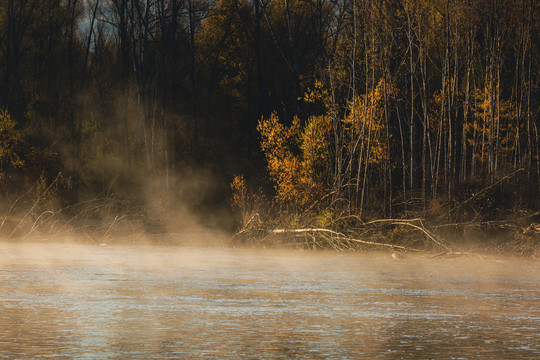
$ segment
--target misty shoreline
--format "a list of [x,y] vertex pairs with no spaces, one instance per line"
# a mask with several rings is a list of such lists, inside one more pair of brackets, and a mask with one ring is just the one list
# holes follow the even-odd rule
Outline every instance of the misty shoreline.
[[[479,225],[474,226],[469,224],[470,229],[468,233],[450,236],[448,231],[443,238],[440,231],[436,234],[430,232],[426,229],[420,230],[412,228],[410,232],[404,231],[403,226],[397,230],[395,223],[391,230],[378,228],[367,237],[365,228],[363,237],[357,229],[341,232],[313,228],[265,229],[261,227],[254,227],[234,233],[215,229],[200,229],[193,231],[173,231],[151,232],[133,228],[127,229],[125,224],[107,232],[70,230],[62,233],[48,234],[37,232],[25,237],[6,237],[5,234],[0,235],[0,242],[14,244],[73,244],[95,246],[157,246],[243,249],[248,248],[263,249],[285,249],[312,252],[328,251],[350,253],[377,253],[384,252],[399,257],[404,256],[425,255],[430,257],[509,256],[537,259],[540,255],[540,224],[532,223],[526,228],[519,229],[506,223],[504,227],[499,224],[488,229]],[[445,224],[455,228],[457,224]]]
[[266,228],[259,223],[245,228],[234,235],[231,240],[235,246],[258,247],[282,247],[306,250],[361,251],[359,252],[382,251],[401,254],[422,253],[436,255],[511,255],[536,258],[540,255],[540,224],[533,222],[524,227],[507,221],[479,223],[455,224],[441,224],[433,225],[421,220],[383,219],[344,229],[336,230],[309,227],[299,228]]

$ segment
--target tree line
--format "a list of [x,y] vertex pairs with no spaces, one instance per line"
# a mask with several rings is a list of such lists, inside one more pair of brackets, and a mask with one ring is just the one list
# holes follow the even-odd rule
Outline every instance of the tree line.
[[67,201],[75,201],[84,193],[99,192],[115,183],[118,192],[132,190],[151,179],[174,191],[180,173],[191,167],[210,167],[225,178],[243,172],[251,186],[272,186],[276,201],[286,209],[302,210],[332,205],[356,213],[390,217],[396,212],[429,207],[435,199],[452,200],[517,177],[520,193],[515,196],[523,207],[537,207],[540,190],[539,84],[540,6],[535,0],[283,0],[5,0],[0,5],[0,101],[2,130],[0,143],[1,185],[6,189],[19,184],[51,183],[60,171],[66,179]]

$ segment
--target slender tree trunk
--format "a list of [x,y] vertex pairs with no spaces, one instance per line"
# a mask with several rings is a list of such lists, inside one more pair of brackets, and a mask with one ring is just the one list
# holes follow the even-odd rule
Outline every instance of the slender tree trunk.
[[467,132],[470,97],[470,83],[472,67],[473,55],[473,42],[471,25],[469,18],[468,23],[467,53],[467,64],[465,92],[465,96],[463,110],[462,140],[461,153],[460,179],[463,184],[466,181],[467,177]]
[[496,9],[495,2],[497,0],[492,0],[491,9],[491,16],[489,28],[490,39],[489,40],[489,48],[490,46],[488,65],[488,83],[489,89],[488,93],[489,99],[489,122],[488,155],[488,180],[490,184],[494,184],[495,170],[495,130],[496,125],[495,110],[495,78],[494,74],[495,70],[496,45],[495,45],[497,34],[496,35],[495,14]]
[[494,163],[493,175],[495,179],[498,169],[499,156],[500,148],[500,128],[501,124],[500,123],[500,112],[501,111],[500,104],[500,50],[499,52],[500,46],[500,40],[498,37],[497,41],[496,66],[496,79],[497,83],[495,88],[496,92],[496,129],[495,140]]
[[[356,8],[355,2],[352,3],[353,11],[353,33],[351,59],[351,80],[350,87],[352,91],[352,123],[350,137],[350,143],[349,160],[346,173],[347,183],[352,186],[353,178],[353,163],[355,159],[356,149],[358,144],[361,139],[361,134],[357,134],[358,138],[359,139],[355,140],[356,136],[357,105],[356,84],[356,62],[357,40]],[[348,205],[349,213],[351,212],[351,205],[353,197],[351,195],[351,186],[347,186],[348,197],[349,201]],[[358,183],[356,183],[356,187],[358,187]]]
[[411,197],[413,196],[414,184],[414,109],[415,104],[414,79],[413,47],[412,28],[410,14],[407,15],[408,27],[409,53],[410,77],[410,107],[409,130],[409,153],[410,157],[409,162],[409,185],[411,193],[410,192]]
[[[447,112],[448,114],[448,136],[447,159],[447,165],[448,173],[446,181],[447,183],[447,193],[448,199],[452,199],[452,192],[454,179],[456,170],[455,157],[455,138],[454,133],[456,125],[452,119],[457,119],[457,108],[456,110],[455,117],[452,116],[452,110],[454,107],[454,102],[457,84],[459,83],[458,56],[459,33],[457,24],[455,24],[455,29],[451,32],[451,24],[449,18],[448,30],[449,46],[450,44],[450,39],[454,40],[453,46],[454,64],[453,76],[451,78],[448,91],[448,98],[447,102],[448,108]],[[450,74],[450,60],[448,60],[448,71]],[[450,8],[448,12],[450,13]]]
[[[407,175],[406,171],[407,167],[406,158],[406,153],[405,149],[406,147],[405,143],[404,136],[403,126],[397,101],[395,101],[396,114],[398,119],[398,123],[400,134],[400,139],[402,163],[402,191],[404,198],[407,193]],[[406,204],[405,207],[406,209]]]
[[260,0],[254,0],[255,16],[255,49],[257,80],[257,116],[261,116],[264,111],[264,98],[265,98],[262,73],[261,44],[261,29],[262,13],[260,7]]
[[421,97],[423,113],[423,130],[422,153],[422,196],[424,208],[428,207],[427,206],[428,194],[428,168],[429,162],[427,158],[429,149],[428,139],[429,137],[429,130],[428,105],[426,81],[426,60],[422,44],[420,47],[420,51],[419,56],[420,60],[421,76],[422,80]]
[[[528,157],[527,166],[528,169],[532,169],[533,153],[532,135],[531,108],[532,81],[532,73],[531,68],[533,61],[532,41],[533,31],[532,33],[533,25],[532,26],[533,19],[533,4],[532,0],[531,0],[530,5],[529,37],[530,40],[529,51],[528,78],[527,83],[527,129]],[[531,179],[529,170],[529,183]],[[540,182],[540,178],[538,181]]]
[[191,107],[191,113],[193,130],[191,152],[192,156],[200,159],[199,139],[200,133],[197,107],[198,109],[198,95],[195,69],[196,65],[195,55],[196,51],[195,46],[195,12],[193,0],[188,0],[188,17],[190,48],[190,75],[192,96]]
[[[291,53],[292,61],[292,65],[294,72],[296,94],[296,98],[299,99],[302,97],[302,93],[300,81],[300,67],[293,27],[292,22],[292,18],[290,8],[290,0],[285,0],[285,6],[287,23],[289,42]],[[297,106],[297,112],[302,119],[303,113],[301,103],[298,99],[296,102]]]
[[[390,218],[392,217],[393,210],[392,206],[393,200],[392,188],[393,190],[392,181],[392,174],[390,154],[391,149],[390,144],[389,120],[388,107],[387,81],[386,76],[386,68],[384,71],[384,108],[384,113],[386,133],[386,144],[387,150],[385,162],[385,173],[387,177],[387,186],[385,186],[385,192],[388,192],[387,199],[389,199],[385,203],[385,215]],[[386,204],[388,204],[388,207],[386,211]]]

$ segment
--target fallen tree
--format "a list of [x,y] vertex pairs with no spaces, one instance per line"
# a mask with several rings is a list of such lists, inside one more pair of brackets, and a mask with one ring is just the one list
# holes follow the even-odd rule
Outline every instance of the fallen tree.
[[[356,250],[382,248],[405,252],[420,252],[428,249],[451,252],[452,250],[445,240],[441,239],[425,227],[421,219],[404,220],[398,219],[390,219],[371,221],[347,230],[347,233],[326,228],[318,227],[286,228],[270,228],[264,225],[259,215],[255,214],[247,223],[244,228],[233,236],[232,241],[234,245],[262,246],[283,245],[309,249]],[[405,241],[405,237],[401,236],[402,241],[398,242],[395,237],[385,236],[384,229],[399,227],[409,228],[416,233],[424,236],[423,246],[416,246]],[[408,239],[412,238],[413,234],[406,234]],[[415,243],[419,242],[415,239]]]
[[[244,227],[231,238],[234,246],[263,247],[289,247],[313,250],[323,249],[345,251],[387,250],[396,253],[425,253],[437,257],[470,256],[482,257],[477,253],[504,252],[530,256],[536,256],[540,247],[540,224],[532,224],[526,228],[518,230],[519,227],[506,221],[498,223],[493,221],[484,223],[442,224],[432,225],[424,219],[384,219],[358,223],[353,226],[341,229],[309,226],[299,227],[275,227],[263,222],[258,214],[254,214]],[[464,237],[470,237],[471,228],[484,233],[485,237],[479,236],[465,240],[455,235],[456,231],[462,233]],[[454,231],[447,231],[450,226]],[[469,232],[462,232],[467,228]]]

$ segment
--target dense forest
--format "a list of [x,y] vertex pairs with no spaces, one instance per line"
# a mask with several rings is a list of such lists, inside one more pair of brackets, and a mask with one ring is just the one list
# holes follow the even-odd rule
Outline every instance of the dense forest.
[[[114,199],[114,207],[145,207],[180,201],[199,214],[235,206],[245,227],[255,215],[279,217],[290,225],[314,223],[332,228],[338,220],[431,217],[447,223],[496,220],[508,215],[535,214],[540,206],[540,4],[533,0],[260,0],[3,0],[0,5],[0,184],[3,200],[1,211],[18,229],[14,202],[26,203],[32,212],[25,210],[18,215],[31,218],[32,229],[62,210],[98,198]],[[235,227],[230,221],[220,220],[218,226]]]

